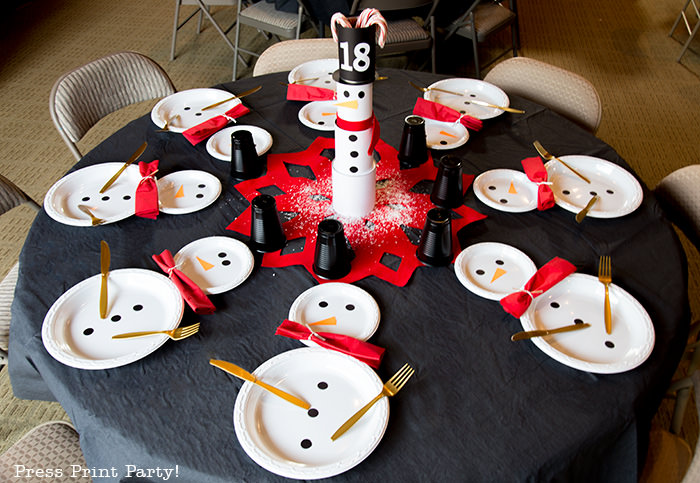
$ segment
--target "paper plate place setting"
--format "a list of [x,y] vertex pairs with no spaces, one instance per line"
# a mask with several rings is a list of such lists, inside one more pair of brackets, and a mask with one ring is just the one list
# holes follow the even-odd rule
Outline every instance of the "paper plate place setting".
[[253,270],[254,258],[251,251],[244,243],[232,238],[221,236],[214,236],[198,239],[181,248],[174,256],[174,261],[177,267],[188,277],[200,287],[205,294],[217,294],[233,289],[247,279]]
[[67,225],[76,226],[92,226],[91,219],[87,211],[91,212],[96,217],[102,219],[103,223],[111,223],[122,220],[133,215],[135,210],[134,199],[136,188],[141,179],[138,166],[130,165],[109,188],[104,194],[99,192],[104,185],[118,170],[124,166],[124,162],[109,162],[94,165],[79,169],[65,176],[59,180],[48,190],[43,203],[46,213],[54,220]]
[[[350,336],[358,340],[367,341],[377,329],[380,321],[380,311],[377,303],[371,295],[359,287],[345,283],[330,282],[314,286],[300,294],[290,308],[288,319],[301,324],[308,324],[313,331],[335,333]],[[313,341],[301,340],[307,345],[312,346],[316,345]]]
[[609,161],[594,157],[582,155],[559,156],[564,161],[589,179],[590,183],[585,182],[562,164],[553,159],[545,164],[549,180],[553,183],[552,187],[556,204],[568,211],[575,213],[580,212],[595,194],[599,197],[586,216],[594,218],[612,218],[624,216],[634,211],[641,205],[643,194],[641,186],[635,177],[623,168]]
[[75,368],[92,370],[113,368],[125,365],[149,355],[168,340],[168,336],[163,334],[117,340],[111,339],[113,335],[137,331],[174,329],[180,324],[184,308],[183,300],[176,287],[168,277],[149,270],[130,268],[110,271],[107,279],[108,307],[107,318],[101,319],[99,308],[101,275],[95,275],[76,284],[56,300],[45,317],[42,327],[42,341],[48,353],[59,362]]
[[428,148],[439,150],[444,150],[456,148],[465,144],[469,138],[468,132],[465,126],[458,122],[446,122],[425,118],[426,141]]
[[241,130],[245,130],[251,132],[258,156],[268,151],[272,145],[273,138],[268,131],[257,126],[245,125],[237,125],[222,129],[208,139],[206,146],[207,152],[213,157],[223,161],[231,162],[232,148],[231,137],[232,133]]
[[240,99],[233,99],[218,106],[202,111],[203,108],[232,97],[232,93],[223,90],[210,88],[197,88],[177,92],[158,101],[151,111],[151,118],[155,125],[162,129],[168,122],[168,130],[179,134],[213,117],[221,115],[241,103]]
[[362,418],[336,441],[331,440],[331,435],[353,414],[382,390],[382,382],[369,366],[345,354],[320,348],[306,347],[285,352],[266,361],[252,373],[256,378],[308,402],[312,407],[307,411],[292,404],[250,382],[243,383],[235,402],[233,414],[235,433],[242,447],[249,457],[264,469],[284,477],[298,479],[316,479],[332,477],[348,470],[362,462],[378,445],[386,430],[389,414],[388,398],[383,398]]
[[184,170],[171,173],[157,180],[160,207],[160,211],[167,214],[186,214],[201,210],[213,203],[219,196],[222,190],[221,182],[218,178],[205,171],[197,170]]
[[298,117],[301,123],[310,128],[315,130],[326,131],[334,131],[336,119],[337,106],[335,105],[337,101],[314,101],[306,104],[299,110]]
[[477,295],[492,300],[499,300],[509,294],[521,289],[537,270],[536,266],[528,256],[519,250],[509,245],[495,242],[483,242],[466,247],[457,257],[454,264],[454,270],[458,279],[468,290]]
[[604,318],[604,285],[594,276],[574,273],[566,278],[535,299],[521,319],[523,330],[549,329],[577,323],[589,323],[590,327],[580,330],[530,339],[538,348],[558,362],[583,371],[606,374],[619,373],[636,368],[648,358],[654,346],[655,334],[652,322],[647,312],[638,301],[622,288],[611,283],[609,289],[612,317],[612,334],[606,334]]
[[494,169],[482,173],[475,178],[473,185],[474,193],[479,200],[488,206],[497,210],[514,213],[531,211],[537,208],[537,199],[538,185],[530,180],[524,172],[507,169]]
[[[450,78],[438,81],[427,87],[428,91],[424,92],[423,98],[449,107],[461,113],[483,120],[493,118],[503,114],[504,110],[474,104],[469,100],[481,101],[498,106],[509,107],[509,99],[506,93],[497,86],[481,80],[465,78]],[[449,93],[433,89],[440,89],[451,92]]]
[[288,75],[288,80],[289,84],[296,83],[303,85],[325,88],[335,90],[336,86],[336,82],[333,78],[333,74],[339,67],[339,62],[338,58],[326,58],[313,60],[300,64],[290,71]]

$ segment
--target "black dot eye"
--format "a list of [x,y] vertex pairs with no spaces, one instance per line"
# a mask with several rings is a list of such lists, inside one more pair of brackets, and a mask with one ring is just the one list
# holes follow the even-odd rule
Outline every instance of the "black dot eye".
[[365,92],[362,92],[362,91],[358,93],[358,98],[362,99],[363,98],[365,97]]
[[349,304],[345,306],[346,310],[351,311],[355,310],[355,306],[353,304]]
[[328,384],[325,382],[319,382],[317,385],[318,388],[322,390],[324,390],[328,388]]
[[324,301],[320,301],[318,305],[323,308],[327,307],[328,306],[328,302]]
[[206,187],[206,185],[204,184],[200,184],[199,183],[198,188],[202,189]]
[[319,411],[318,410],[314,408],[310,408],[307,413],[310,417],[317,417],[319,413]]
[[194,115],[196,116],[200,116],[203,114],[200,112],[198,112]]
[[605,346],[611,349],[615,347],[615,344],[611,341],[606,341],[605,344]]
[[312,442],[308,439],[305,439],[301,441],[301,447],[305,449],[307,449],[311,447],[312,446]]
[[552,308],[556,308],[555,309],[560,307],[560,304],[557,302],[551,302],[550,305]]
[[90,200],[90,197],[86,196],[87,197],[83,197],[82,200],[84,202],[86,202]]
[[504,265],[504,261],[499,259],[498,258],[495,262],[496,264],[500,266]]
[[183,108],[185,109],[183,110],[187,111],[191,109],[191,107],[187,106]]
[[196,198],[200,199],[204,197],[204,195],[200,193],[201,194],[197,194],[196,197]]
[[112,316],[110,320],[113,322],[117,322],[121,320],[121,316],[119,315],[114,315],[116,316]]
[[574,318],[574,323],[577,324],[582,324],[584,323],[582,319],[578,318],[576,318],[575,320]]
[[127,201],[131,199],[131,196],[129,195],[124,195],[123,198],[123,200]]
[[107,201],[111,198],[108,196],[104,196],[100,199],[103,201]]
[[231,264],[231,261],[227,260],[223,260],[222,263],[223,266],[227,266]]
[[568,190],[564,190],[563,189],[562,194],[567,195],[571,194],[570,193],[570,191]]
[[592,196],[596,196],[597,194],[598,193],[594,191],[590,191],[589,194]]
[[83,332],[84,335],[88,336],[95,332],[93,328],[86,328]]
[[485,273],[485,271],[481,269],[477,269],[475,273],[478,275],[484,275]]
[[220,252],[219,254],[218,252],[218,257],[221,258],[225,258],[227,254],[224,252]]
[[136,304],[138,305],[134,305],[133,308],[134,311],[139,311],[143,310],[143,306],[140,304]]
[[492,191],[495,191],[497,189],[496,186],[489,186],[488,189]]
[[344,91],[343,93],[344,97],[350,97],[350,95],[349,91]]
[[611,195],[614,194],[614,190],[608,189],[607,188],[606,193]]

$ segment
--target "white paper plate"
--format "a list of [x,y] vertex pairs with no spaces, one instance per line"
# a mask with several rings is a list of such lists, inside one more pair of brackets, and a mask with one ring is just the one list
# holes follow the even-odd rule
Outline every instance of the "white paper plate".
[[[380,313],[378,305],[371,295],[359,287],[345,283],[330,282],[318,285],[310,288],[299,295],[292,305],[289,312],[289,320],[301,323],[307,323],[315,332],[328,332],[346,335],[365,341],[371,337],[377,329],[380,321]],[[334,316],[336,320],[336,325],[314,324]],[[306,340],[300,341],[308,345],[316,345],[311,341]]]
[[486,205],[497,210],[514,213],[531,211],[537,208],[537,198],[538,186],[527,178],[523,172],[507,169],[494,169],[482,173],[474,180],[473,189],[477,198]]
[[251,132],[256,149],[258,155],[262,155],[269,150],[272,144],[272,137],[269,132],[257,126],[243,125],[238,125],[225,128],[215,134],[209,138],[206,144],[206,148],[209,154],[214,157],[223,161],[231,161],[232,148],[231,143],[231,134],[236,131],[241,130],[246,130]]
[[222,189],[221,183],[218,178],[205,171],[195,170],[184,170],[171,173],[158,180],[160,211],[169,214],[186,214],[201,210],[214,202],[220,194]]
[[338,58],[328,58],[326,59],[317,59],[300,64],[290,71],[288,75],[288,82],[293,83],[301,79],[319,78],[299,83],[305,85],[325,88],[335,90],[336,88],[336,83],[333,79],[333,72],[339,69],[339,62]]
[[556,204],[568,211],[575,213],[581,211],[596,193],[599,197],[587,216],[595,218],[612,218],[625,216],[638,208],[642,202],[643,194],[641,186],[635,177],[619,166],[606,160],[594,157],[581,155],[560,156],[560,158],[589,179],[592,183],[588,184],[563,165],[555,160],[550,161],[545,164],[549,179],[553,184],[553,190]]
[[314,101],[306,104],[299,110],[298,117],[301,123],[312,129],[323,131],[334,131],[335,127],[337,106],[335,106],[337,101]]
[[537,269],[535,265],[529,257],[519,250],[509,245],[493,242],[484,242],[469,246],[457,256],[454,266],[455,273],[459,281],[470,291],[479,296],[492,300],[499,300],[512,293],[522,289],[525,284],[535,273]]
[[504,113],[500,109],[481,106],[468,102],[470,98],[509,108],[509,99],[506,93],[497,86],[481,80],[464,78],[450,78],[437,81],[429,86],[463,94],[459,96],[438,91],[430,90],[424,93],[424,99],[439,103],[471,116],[482,120],[496,117]]
[[430,149],[440,150],[444,150],[456,148],[465,144],[469,138],[468,130],[460,123],[438,121],[425,118],[426,141],[427,145]]
[[196,240],[181,248],[174,256],[174,260],[179,269],[200,287],[207,294],[217,294],[233,289],[247,279],[253,269],[254,259],[250,249],[243,243],[232,238],[221,236],[213,236]]
[[173,132],[180,133],[203,122],[216,116],[221,115],[241,103],[241,99],[235,99],[208,110],[202,111],[202,108],[233,96],[230,92],[218,89],[208,88],[196,88],[175,93],[160,100],[153,108],[151,112],[151,119],[159,128],[163,128],[167,120],[169,121],[168,129]]
[[138,166],[131,164],[103,194],[98,193],[104,185],[124,164],[123,162],[112,162],[89,166],[75,171],[58,180],[48,191],[44,199],[44,208],[48,215],[55,220],[61,223],[74,226],[92,226],[89,216],[78,208],[79,205],[86,205],[96,217],[103,219],[107,224],[127,218],[135,213],[135,204],[134,199],[136,188],[141,179]]
[[249,382],[245,382],[238,394],[234,408],[234,426],[237,437],[244,450],[258,465],[275,474],[294,479],[316,479],[329,477],[345,472],[363,461],[379,444],[388,423],[389,409],[388,398],[382,398],[352,427],[334,442],[330,436],[352,415],[381,391],[383,383],[369,366],[347,355],[321,348],[300,348],[283,353],[263,363],[253,374],[261,380],[306,400],[313,408],[308,412],[276,396]]
[[520,320],[524,330],[547,329],[582,322],[590,323],[591,327],[582,330],[531,339],[534,344],[550,357],[572,368],[595,373],[618,373],[633,369],[643,363],[651,353],[655,342],[655,333],[651,319],[639,302],[619,286],[610,283],[609,289],[612,317],[612,334],[606,334],[604,319],[604,287],[594,275],[572,274],[537,298]]
[[184,305],[182,297],[172,281],[165,276],[149,270],[131,268],[110,271],[108,278],[108,316],[104,319],[100,319],[99,308],[101,278],[99,274],[84,280],[71,288],[56,300],[45,317],[42,328],[42,341],[50,355],[60,362],[72,367],[91,370],[112,368],[125,365],[147,356],[168,340],[168,335],[156,335],[138,338],[114,340],[111,336],[122,333],[152,330],[170,330],[178,326],[183,315]]

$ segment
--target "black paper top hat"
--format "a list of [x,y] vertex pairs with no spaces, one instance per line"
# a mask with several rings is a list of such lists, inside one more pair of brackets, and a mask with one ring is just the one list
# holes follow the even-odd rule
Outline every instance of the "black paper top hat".
[[337,31],[340,67],[338,73],[338,81],[349,84],[365,84],[373,82],[375,78],[376,32],[376,25],[369,25],[371,26],[360,28],[349,28],[338,26]]

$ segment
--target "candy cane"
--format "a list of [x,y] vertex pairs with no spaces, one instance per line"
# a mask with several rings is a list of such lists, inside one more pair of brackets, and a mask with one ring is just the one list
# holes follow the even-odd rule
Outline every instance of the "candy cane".
[[337,12],[331,16],[330,25],[334,41],[338,41],[336,28],[336,23],[339,23],[342,27],[347,28],[352,28],[352,25],[345,15],[339,12]]
[[385,19],[377,9],[373,8],[369,8],[362,11],[358,19],[357,24],[358,27],[368,27],[371,25],[377,25],[378,31],[378,36],[377,43],[381,49],[385,44],[387,33],[387,24]]

